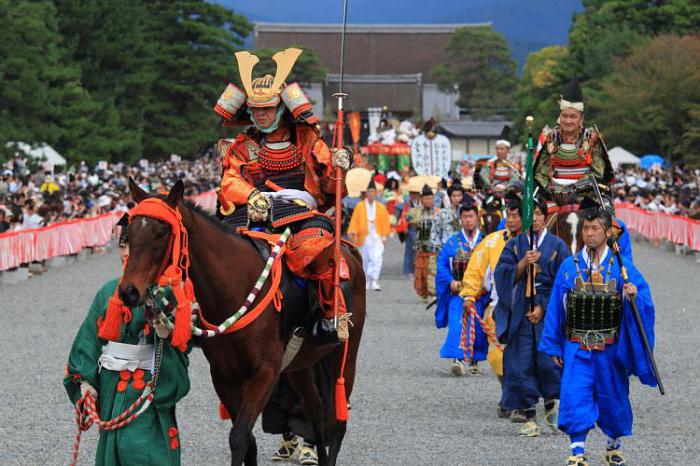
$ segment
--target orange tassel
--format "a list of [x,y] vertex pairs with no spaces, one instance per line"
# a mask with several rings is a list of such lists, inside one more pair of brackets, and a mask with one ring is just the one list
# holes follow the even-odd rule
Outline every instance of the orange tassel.
[[195,296],[192,281],[188,278],[187,278],[184,283],[184,292],[187,299],[191,302],[195,300]]
[[220,400],[219,411],[219,415],[221,420],[224,420],[231,419],[231,417],[227,409],[224,404]]
[[184,290],[178,286],[171,288],[178,304],[175,313],[175,320],[172,338],[171,345],[178,348],[183,352],[186,350],[187,344],[191,336],[191,305],[185,294]]
[[121,325],[123,321],[124,311],[124,305],[118,295],[118,289],[109,300],[106,313],[105,318],[98,321],[98,335],[101,339],[114,341],[119,339],[121,331]]
[[345,380],[343,377],[339,377],[336,382],[335,393],[335,416],[338,421],[348,421],[348,411],[346,394],[345,385]]

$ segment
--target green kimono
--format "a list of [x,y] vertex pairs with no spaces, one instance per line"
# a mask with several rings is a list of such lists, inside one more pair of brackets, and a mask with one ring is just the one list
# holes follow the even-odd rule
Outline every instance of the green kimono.
[[[184,354],[166,342],[163,347],[161,370],[153,402],[149,408],[133,422],[115,431],[100,431],[95,465],[115,466],[124,465],[180,465],[180,447],[175,412],[175,404],[188,393],[190,387],[187,370],[190,346]],[[143,384],[152,378],[150,371],[139,369],[133,371],[114,371],[98,367],[98,360],[102,353],[102,348],[107,342],[97,337],[97,320],[105,316],[108,301],[118,285],[118,278],[104,284],[96,295],[85,320],[81,326],[72,345],[65,377],[63,382],[71,402],[75,404],[81,395],[80,384],[82,380],[88,381],[98,392],[98,406],[100,419],[109,420],[118,416],[136,400],[143,391]],[[122,326],[120,343],[132,344],[153,344],[155,332],[149,325],[149,331],[145,331],[146,323],[143,307],[132,309],[132,320]]]

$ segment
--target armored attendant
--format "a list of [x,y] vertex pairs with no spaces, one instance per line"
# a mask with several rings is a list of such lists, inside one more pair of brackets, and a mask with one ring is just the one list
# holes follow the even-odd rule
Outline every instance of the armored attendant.
[[384,246],[391,229],[389,215],[385,206],[376,200],[377,191],[373,178],[367,187],[364,200],[357,205],[353,212],[348,230],[349,237],[360,249],[363,259],[363,266],[366,278],[366,288],[377,291],[382,290],[378,282],[383,260]]
[[[188,393],[190,386],[187,370],[190,347],[176,348],[167,343],[163,345],[160,368],[155,367],[157,339],[168,339],[170,331],[164,324],[151,325],[146,318],[144,307],[133,308],[130,312],[130,319],[122,324],[119,339],[110,342],[101,335],[101,324],[105,319],[109,301],[114,295],[120,280],[116,278],[104,284],[95,297],[86,317],[73,342],[63,383],[71,402],[75,404],[89,393],[97,403],[100,420],[108,421],[120,415],[138,399],[157,370],[159,375],[152,404],[135,420],[116,430],[100,430],[95,464],[107,466],[132,465],[180,465],[180,436],[175,414],[176,403]],[[127,216],[120,221],[121,231],[119,238],[120,255],[123,263],[128,255]]]
[[481,168],[478,174],[481,179],[481,183],[484,189],[488,191],[500,185],[505,188],[512,186],[519,180],[520,176],[519,170],[512,164],[508,160],[511,144],[506,140],[497,140],[495,148],[496,152],[496,156],[492,158],[485,164]]
[[570,253],[566,245],[560,238],[548,233],[544,225],[547,208],[543,199],[539,198],[535,200],[532,228],[534,239],[531,247],[530,232],[524,232],[509,241],[504,248],[495,271],[495,282],[499,298],[495,313],[496,334],[500,342],[506,344],[503,357],[504,380],[502,402],[502,408],[509,410],[518,410],[523,416],[514,416],[514,423],[524,419],[525,423],[519,432],[520,436],[535,437],[540,435],[540,429],[536,421],[536,405],[540,399],[544,399],[546,424],[555,432],[557,427],[557,412],[561,377],[560,370],[549,357],[537,350],[544,325],[544,315],[548,305],[553,282],[560,265]]
[[438,214],[431,233],[433,237],[433,243],[443,245],[457,232],[461,229],[459,212],[460,206],[464,197],[464,191],[461,184],[455,180],[447,189],[447,195],[449,199],[449,207],[441,210]]
[[[287,265],[293,273],[318,284],[320,300],[325,318],[332,318],[333,272],[331,261],[333,250],[333,221],[319,213],[332,207],[336,185],[335,170],[339,166],[344,174],[351,164],[351,154],[346,150],[331,150],[322,139],[316,124],[318,120],[312,111],[312,104],[297,83],[284,84],[302,50],[290,48],[272,55],[277,67],[276,74],[252,79],[252,71],[259,58],[247,52],[236,52],[241,80],[245,91],[230,83],[213,109],[224,119],[224,124],[249,125],[248,129],[233,140],[227,139],[219,141],[219,150],[223,166],[223,174],[219,193],[220,211],[226,218],[223,222],[237,229],[262,228],[277,230],[290,227],[293,234],[287,245]],[[348,325],[342,318],[339,325]]]
[[[469,312],[473,303],[478,313],[478,307],[476,303],[486,295],[490,297],[489,305],[483,317],[486,324],[491,331],[495,332],[495,322],[492,316],[493,312],[498,302],[498,292],[495,285],[494,273],[503,249],[508,241],[519,234],[522,226],[519,210],[520,202],[516,195],[507,199],[506,210],[506,228],[495,232],[485,237],[477,246],[469,261],[466,271],[463,277],[460,295],[464,300],[465,312]],[[502,349],[496,347],[496,341],[490,341],[493,345],[489,350],[488,359],[502,387],[503,383],[503,369],[502,365],[503,353]],[[505,418],[509,416],[510,412],[502,407],[499,400],[498,412],[499,417]],[[475,328],[481,329],[479,325],[475,323]]]
[[550,193],[559,205],[570,203],[562,188],[586,176],[594,176],[599,183],[608,185],[614,175],[602,137],[597,127],[584,127],[584,105],[582,91],[578,82],[575,78],[567,84],[559,101],[560,111],[557,126],[553,128],[545,127],[540,136],[537,150],[535,154],[534,177],[540,187]]
[[403,239],[404,243],[404,255],[402,269],[403,273],[412,277],[415,272],[415,261],[417,230],[416,225],[409,222],[409,213],[414,209],[419,209],[421,204],[420,199],[420,195],[421,187],[415,183],[408,183],[406,188],[408,192],[403,203],[397,224],[396,229],[399,239]]
[[[556,365],[563,368],[560,411],[558,425],[570,437],[572,452],[566,463],[571,466],[584,466],[589,463],[584,449],[587,433],[597,425],[608,437],[603,459],[607,465],[621,466],[627,464],[622,454],[620,437],[632,435],[632,410],[629,399],[629,375],[636,375],[642,383],[653,387],[658,384],[647,358],[630,302],[635,299],[647,335],[652,348],[655,312],[649,286],[632,262],[623,257],[620,262],[609,246],[613,234],[611,213],[595,207],[585,212],[583,229],[585,246],[577,255],[566,259],[562,264],[556,276],[545,320],[545,326],[539,346],[540,351],[550,356]],[[628,271],[629,283],[624,282],[622,266]]]
[[416,245],[414,287],[418,295],[426,303],[429,297],[436,296],[435,289],[436,257],[441,245],[432,234],[434,224],[440,209],[434,207],[434,195],[432,189],[426,184],[421,190],[420,206],[409,210],[408,221],[417,230]]
[[[463,376],[465,372],[465,362],[469,364],[469,375],[479,375],[478,362],[486,359],[488,348],[486,336],[481,328],[476,329],[475,342],[468,340],[466,344],[474,351],[465,355],[465,350],[462,346],[462,335],[463,299],[460,295],[462,280],[472,253],[483,237],[479,229],[479,211],[475,201],[470,197],[465,199],[459,208],[461,230],[450,238],[443,246],[437,258],[436,289],[437,293],[437,308],[435,314],[435,321],[438,328],[447,327],[446,339],[440,350],[440,356],[452,360],[451,369],[454,376]],[[481,293],[475,303],[481,317],[490,299],[487,293]]]

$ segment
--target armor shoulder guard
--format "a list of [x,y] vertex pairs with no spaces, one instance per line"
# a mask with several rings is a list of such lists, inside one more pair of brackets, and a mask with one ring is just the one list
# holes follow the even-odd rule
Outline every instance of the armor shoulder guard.
[[252,139],[247,133],[241,133],[236,138],[229,152],[229,155],[245,162],[252,161],[256,161],[258,157],[259,146],[257,142]]
[[229,164],[228,161],[229,153],[232,149],[236,141],[231,139],[220,139],[217,144],[217,152],[219,156],[219,160],[223,167],[227,168]]

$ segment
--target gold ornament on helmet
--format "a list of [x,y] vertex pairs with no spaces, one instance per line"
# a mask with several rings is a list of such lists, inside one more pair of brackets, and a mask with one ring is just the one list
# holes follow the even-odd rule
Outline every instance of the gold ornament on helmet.
[[250,107],[272,107],[277,106],[280,102],[280,94],[285,81],[289,75],[296,61],[303,51],[297,48],[288,48],[284,50],[276,53],[272,57],[277,66],[275,76],[268,74],[264,76],[253,79],[252,74],[253,69],[259,61],[258,57],[246,51],[237,52],[235,55],[238,62],[239,71],[242,83],[247,97],[246,104]]

